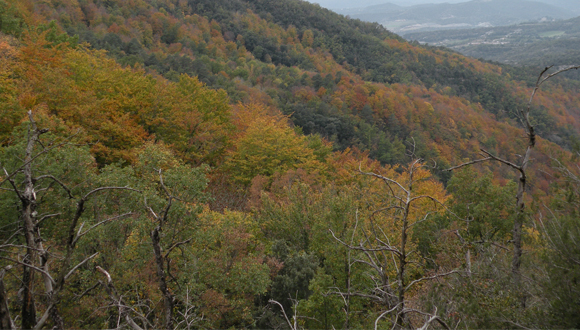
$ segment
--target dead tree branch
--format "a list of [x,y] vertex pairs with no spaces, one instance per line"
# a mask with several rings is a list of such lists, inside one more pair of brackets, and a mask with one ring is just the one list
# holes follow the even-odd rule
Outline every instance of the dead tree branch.
[[[445,170],[450,171],[481,162],[493,160],[511,167],[519,173],[518,188],[516,198],[516,210],[517,214],[514,222],[513,231],[513,253],[511,270],[513,280],[517,290],[520,290],[521,274],[520,269],[522,254],[522,229],[525,218],[525,194],[527,186],[527,179],[526,170],[530,160],[532,150],[536,144],[536,134],[535,129],[530,120],[530,113],[534,97],[543,83],[555,76],[564,72],[571,70],[580,69],[579,65],[564,68],[550,74],[546,74],[552,66],[545,68],[539,75],[532,91],[528,102],[526,108],[520,108],[519,113],[527,138],[527,146],[519,165],[491,154],[491,153],[483,149],[480,149],[483,155],[487,157],[458,165]],[[525,298],[522,294],[521,301],[522,307],[525,307]]]
[[114,286],[111,275],[104,269],[100,266],[96,266],[96,270],[100,272],[105,276],[107,280],[107,284],[102,284],[107,292],[109,296],[116,306],[118,306],[120,310],[120,318],[124,319],[130,327],[134,330],[143,330],[133,319],[130,314],[131,309],[123,304],[122,297],[119,296],[115,287]]

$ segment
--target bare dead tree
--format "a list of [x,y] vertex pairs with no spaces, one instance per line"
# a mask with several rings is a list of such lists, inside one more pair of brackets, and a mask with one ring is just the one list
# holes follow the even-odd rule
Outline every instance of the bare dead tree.
[[[516,215],[513,228],[513,254],[511,268],[512,278],[517,289],[521,286],[521,273],[520,269],[522,254],[522,230],[525,217],[525,196],[527,185],[527,175],[526,171],[529,164],[532,151],[536,144],[537,137],[534,126],[530,120],[530,113],[534,97],[543,83],[555,76],[567,71],[580,69],[580,65],[564,67],[550,74],[546,73],[553,67],[546,67],[539,75],[526,107],[520,109],[518,115],[527,137],[527,147],[519,163],[515,163],[499,157],[482,148],[480,150],[482,158],[461,164],[445,170],[450,171],[478,163],[490,161],[494,161],[510,167],[519,173],[518,186],[516,197]],[[521,297],[521,306],[525,308],[525,297]]]
[[190,242],[191,238],[181,241],[172,243],[164,250],[161,243],[161,237],[164,226],[169,221],[169,213],[173,205],[174,200],[179,200],[179,198],[173,196],[165,184],[163,178],[162,169],[157,170],[159,177],[159,183],[167,199],[165,207],[159,214],[154,211],[152,207],[147,204],[147,200],[145,199],[145,206],[157,224],[150,234],[151,240],[155,258],[156,271],[159,288],[164,298],[164,320],[163,327],[168,330],[172,330],[174,321],[173,311],[175,303],[175,297],[169,289],[167,276],[169,264],[168,259],[171,252],[175,249]]
[[145,198],[145,206],[153,217],[157,224],[150,234],[152,245],[155,257],[157,277],[159,288],[164,298],[164,329],[173,329],[173,315],[174,297],[168,289],[165,267],[165,257],[162,252],[160,233],[162,232],[163,226],[167,221],[170,209],[171,209],[174,197],[172,196],[163,182],[162,170],[158,170],[159,174],[159,182],[164,191],[167,195],[168,201],[166,207],[159,216],[147,203]]
[[[345,242],[339,238],[330,230],[333,237],[350,251],[358,252],[359,257],[354,257],[352,261],[370,268],[373,286],[364,291],[348,290],[344,292],[339,290],[329,293],[347,297],[359,297],[370,300],[383,307],[383,312],[375,319],[375,330],[381,319],[390,317],[394,328],[409,328],[413,327],[408,315],[414,313],[422,313],[407,306],[408,292],[421,282],[438,279],[459,272],[455,270],[440,272],[410,281],[408,277],[408,266],[413,261],[409,259],[411,255],[419,251],[409,248],[409,237],[411,228],[421,222],[427,221],[431,213],[426,211],[419,217],[412,215],[412,210],[416,204],[425,200],[432,202],[435,208],[444,207],[443,203],[431,195],[418,195],[416,192],[418,183],[426,178],[417,176],[418,170],[423,167],[420,160],[416,159],[405,168],[408,176],[404,183],[373,172],[363,172],[359,167],[359,173],[379,179],[385,184],[389,193],[387,204],[377,210],[370,216],[369,223],[366,229],[360,223],[357,215],[355,228],[361,228],[362,238],[357,245]],[[376,223],[375,216],[381,213],[397,222],[398,242],[392,243],[393,237],[388,235],[383,228]],[[395,276],[391,275],[394,269]],[[440,319],[436,316],[433,320]]]
[[[28,112],[29,122],[28,138],[24,153],[23,164],[10,174],[3,168],[6,177],[2,181],[0,185],[6,182],[10,183],[12,192],[17,196],[21,203],[20,220],[20,227],[0,246],[0,250],[13,249],[22,249],[26,251],[22,260],[4,256],[0,256],[1,258],[22,266],[22,283],[21,324],[23,329],[42,329],[50,317],[54,325],[54,329],[64,329],[64,323],[58,311],[59,293],[64,289],[67,279],[77,270],[98,255],[97,253],[87,257],[79,263],[73,264],[74,251],[79,239],[90,231],[103,224],[133,214],[128,213],[102,221],[83,232],[83,224],[77,229],[80,220],[85,210],[86,202],[97,193],[109,190],[135,190],[127,187],[100,187],[89,192],[77,199],[75,212],[69,224],[64,256],[61,259],[58,272],[52,272],[49,266],[51,261],[50,247],[44,247],[45,238],[41,234],[40,224],[47,219],[62,215],[60,214],[50,214],[38,217],[37,193],[47,190],[38,187],[43,181],[48,180],[57,185],[65,191],[68,198],[75,199],[70,188],[59,179],[52,175],[44,175],[36,176],[35,160],[54,149],[54,147],[46,148],[40,139],[41,135],[47,133],[49,129],[39,129],[34,119],[31,111]],[[34,273],[40,273],[43,279],[47,308],[38,320],[35,301],[34,278]],[[19,172],[24,178],[20,188],[14,179]],[[25,245],[14,244],[20,234],[25,237]],[[4,316],[4,320],[11,320],[9,314]],[[41,151],[34,150],[37,145],[41,147]],[[67,141],[56,146],[64,146]]]
[[297,308],[298,304],[298,300],[293,300],[294,308],[294,314],[292,318],[292,322],[289,318],[282,304],[275,300],[271,299],[268,301],[270,305],[271,304],[276,305],[280,308],[285,320],[287,324],[290,328],[292,330],[297,330],[299,329],[298,325]]
[[431,314],[423,312],[416,310],[412,310],[410,311],[421,315],[425,317],[426,317],[425,323],[419,328],[416,329],[418,330],[427,330],[432,323],[435,322],[439,323],[442,327],[448,330],[450,330],[450,329],[449,325],[440,318],[437,314],[437,308],[435,308],[435,310],[433,314]]
[[299,315],[298,307],[300,302],[297,298],[289,298],[292,303],[293,314],[291,319],[289,318],[287,313],[283,305],[279,301],[271,299],[267,302],[271,305],[276,305],[280,308],[285,321],[291,330],[298,330],[304,328],[299,326],[299,319],[308,319],[318,321],[317,319],[303,316]]
[[10,313],[8,304],[8,300],[4,283],[4,276],[7,270],[11,269],[13,267],[10,265],[0,270],[0,329],[8,329],[12,330],[16,329],[13,321],[10,316]]
[[[106,270],[99,266],[96,266],[96,270],[100,272],[104,275],[107,280],[105,283],[99,281],[99,284],[104,287],[112,302],[119,310],[119,319],[124,319],[129,326],[134,330],[143,330],[135,321],[131,315],[134,310],[124,303],[122,297],[118,293],[113,283],[112,277]],[[141,316],[141,320],[148,321],[143,317]],[[118,321],[117,327],[120,328],[120,325]]]
[[186,294],[185,298],[183,311],[178,311],[178,312],[182,320],[175,325],[175,329],[197,329],[196,324],[203,320],[204,317],[203,314],[200,316],[194,311],[199,307],[192,303],[192,299],[190,296],[190,290],[188,286],[186,289]]
[[[340,295],[343,300],[345,306],[343,310],[345,314],[345,320],[343,328],[348,330],[350,327],[351,307],[352,277],[352,267],[358,262],[355,260],[353,260],[353,249],[347,249],[347,258],[345,261],[345,269],[346,273],[345,284],[346,292],[343,293],[337,288],[336,294]],[[350,241],[350,245],[353,245],[355,236],[359,222],[358,215],[359,217],[358,210],[355,214],[356,221],[354,228],[352,232]]]

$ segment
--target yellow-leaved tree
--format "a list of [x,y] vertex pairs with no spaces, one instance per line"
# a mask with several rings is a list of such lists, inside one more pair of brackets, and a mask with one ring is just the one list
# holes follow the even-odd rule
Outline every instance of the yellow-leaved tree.
[[[248,105],[238,105],[237,121],[238,127],[243,131],[234,143],[234,148],[229,151],[225,166],[237,182],[248,185],[254,177],[259,176],[270,177],[277,173],[284,173],[288,171],[301,168],[309,172],[323,172],[326,166],[317,154],[316,147],[310,147],[309,139],[299,134],[288,126],[287,117],[269,114],[263,105],[252,104]],[[326,148],[326,145],[319,145],[320,148]]]

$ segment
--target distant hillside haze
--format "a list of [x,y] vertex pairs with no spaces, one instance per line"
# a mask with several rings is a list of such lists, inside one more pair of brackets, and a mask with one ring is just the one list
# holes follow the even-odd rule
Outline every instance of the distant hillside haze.
[[576,0],[536,0],[536,1],[545,3],[553,5],[558,7],[563,8],[576,14],[576,15],[580,15],[580,1]]
[[[409,40],[416,40],[421,43],[436,46],[442,46],[450,48],[468,56],[514,65],[524,65],[538,67],[542,67],[555,64],[560,65],[571,65],[580,62],[580,44],[578,40],[580,36],[580,16],[569,20],[561,20],[550,22],[531,22],[508,26],[499,27],[422,32],[411,33],[404,35]],[[567,75],[571,77],[580,78],[579,72],[573,72]]]
[[340,1],[342,7],[347,9],[335,9],[338,13],[369,22],[378,22],[390,30],[401,35],[414,32],[438,30],[501,26],[511,25],[523,22],[532,21],[567,19],[577,16],[580,12],[580,1],[558,0],[552,2],[545,0],[541,1],[519,0],[474,0],[460,3],[425,3],[401,6],[399,2],[394,1],[377,4],[373,1],[362,1],[357,8],[345,7],[352,1]]
[[344,0],[330,1],[332,0],[310,0],[307,2],[318,4],[322,7],[327,8],[333,10],[341,9],[354,8],[366,7],[385,3],[385,0],[364,0],[360,1]]
[[[580,1],[576,0],[484,0],[461,1],[413,0],[408,1],[394,0],[387,2],[383,0],[345,0],[333,1],[319,0],[319,4],[346,16],[380,24],[410,41],[416,40],[423,44],[448,47],[465,55],[512,65],[539,67],[555,64],[569,64],[580,63]],[[571,72],[566,75],[574,79],[580,79],[580,72]]]
[[[308,0],[308,2],[319,4],[321,6],[333,10],[356,8],[361,9],[372,6],[388,3],[403,7],[409,7],[417,5],[432,4],[454,4],[468,2],[470,0],[389,0],[359,0],[361,1],[353,0]],[[576,0],[535,0],[533,1],[555,6],[580,15],[580,1]]]

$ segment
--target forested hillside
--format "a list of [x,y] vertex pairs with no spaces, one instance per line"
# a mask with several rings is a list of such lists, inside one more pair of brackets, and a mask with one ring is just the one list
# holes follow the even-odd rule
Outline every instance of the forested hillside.
[[[575,303],[578,296],[578,177],[574,165],[579,147],[580,96],[577,83],[557,76],[542,84],[529,104],[539,72],[481,62],[444,49],[409,43],[378,25],[352,20],[303,1],[293,0],[48,0],[0,0],[0,222],[0,316],[1,328],[165,328],[404,328],[428,326],[481,328],[579,326]],[[471,160],[474,165],[452,171],[444,170]]]

